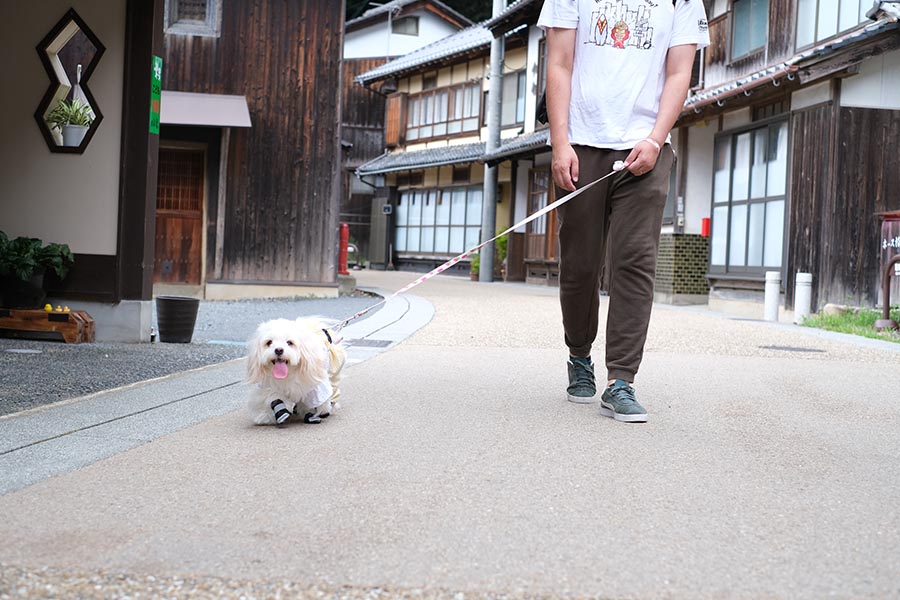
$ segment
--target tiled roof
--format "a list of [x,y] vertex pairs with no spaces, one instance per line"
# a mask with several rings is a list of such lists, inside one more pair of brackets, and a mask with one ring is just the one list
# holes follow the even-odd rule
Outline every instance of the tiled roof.
[[515,0],[500,13],[486,21],[484,24],[486,28],[492,31],[498,30],[504,32],[523,23],[532,24],[536,22],[541,10],[542,3],[538,0]]
[[537,151],[550,151],[547,145],[549,138],[549,128],[543,128],[530,133],[520,135],[501,141],[501,146],[495,152],[483,155],[483,161],[489,164],[495,164],[507,159],[514,158],[534,153]]
[[382,174],[392,172],[433,167],[479,161],[484,154],[485,150],[485,142],[453,145],[414,151],[401,151],[384,154],[360,166],[356,171],[359,176]]
[[[361,15],[346,22],[345,26],[349,27],[374,18],[387,13],[393,10],[398,10],[419,0],[392,0],[380,6],[376,6],[367,10]],[[471,20],[439,0],[431,0],[431,3],[463,23],[471,23]]]
[[482,24],[476,24],[438,41],[418,49],[412,52],[359,75],[355,78],[356,82],[366,85],[373,82],[414,71],[433,63],[437,63],[446,58],[478,50],[488,50],[493,37],[490,31]]

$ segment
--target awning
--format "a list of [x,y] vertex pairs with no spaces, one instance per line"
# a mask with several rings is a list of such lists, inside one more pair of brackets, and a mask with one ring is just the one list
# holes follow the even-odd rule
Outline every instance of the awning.
[[218,127],[251,127],[251,121],[245,96],[180,92],[163,90],[161,96],[160,123],[166,125],[184,125]]
[[489,166],[493,166],[505,160],[511,160],[532,157],[540,153],[552,151],[548,144],[549,138],[549,126],[532,132],[501,140],[501,146],[495,151],[484,155],[482,160]]

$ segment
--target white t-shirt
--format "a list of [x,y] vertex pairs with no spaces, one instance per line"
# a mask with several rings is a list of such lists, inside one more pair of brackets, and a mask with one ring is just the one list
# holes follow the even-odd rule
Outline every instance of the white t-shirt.
[[650,134],[654,126],[665,79],[665,62],[668,49],[676,45],[696,44],[699,49],[709,45],[706,16],[702,0],[677,0],[674,6],[671,0],[545,0],[538,23],[541,28],[576,29],[576,34],[568,133],[570,143],[619,150],[629,149]]

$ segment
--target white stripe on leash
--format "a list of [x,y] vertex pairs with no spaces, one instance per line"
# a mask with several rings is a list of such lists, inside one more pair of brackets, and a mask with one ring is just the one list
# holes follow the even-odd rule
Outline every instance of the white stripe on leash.
[[522,226],[527,224],[566,203],[601,181],[624,169],[624,161],[616,161],[611,172],[572,192],[550,204],[515,224],[504,231],[455,257],[449,260],[375,304],[362,310],[341,322],[334,328],[339,331],[350,322],[364,315],[393,298],[415,287],[441,273],[488,244]]

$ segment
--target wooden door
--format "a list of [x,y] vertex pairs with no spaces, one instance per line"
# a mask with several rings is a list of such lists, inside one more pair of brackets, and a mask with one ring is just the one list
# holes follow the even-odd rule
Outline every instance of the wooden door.
[[154,283],[178,283],[199,285],[201,281],[203,203],[205,184],[205,151],[201,149],[160,148],[159,155]]
[[[535,260],[556,261],[558,257],[557,211],[553,210],[547,214],[533,221],[526,226],[525,259]],[[555,192],[550,175],[549,168],[531,169],[529,176],[528,214],[532,214],[545,207],[555,201]]]

